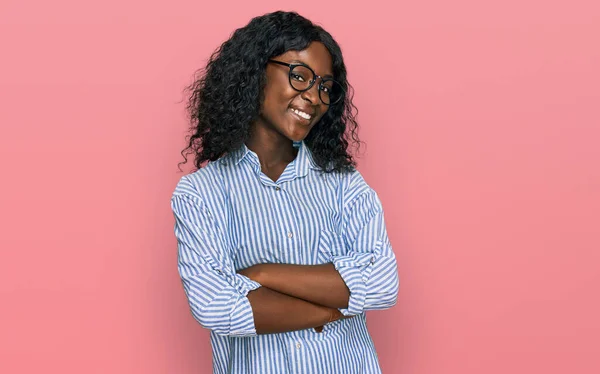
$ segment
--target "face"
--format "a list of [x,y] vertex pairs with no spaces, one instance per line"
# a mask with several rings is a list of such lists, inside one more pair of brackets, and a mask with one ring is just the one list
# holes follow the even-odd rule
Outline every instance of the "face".
[[[328,105],[324,104],[319,97],[318,87],[321,80],[317,78],[317,82],[308,90],[303,92],[296,91],[289,83],[289,67],[269,62],[266,69],[267,82],[264,91],[264,101],[261,109],[261,113],[256,125],[262,126],[283,138],[295,141],[301,141],[306,137],[314,125],[318,122],[328,109]],[[332,76],[332,58],[326,47],[321,42],[312,42],[307,48],[301,51],[289,51],[272,59],[288,63],[303,63],[309,66],[319,77]]]

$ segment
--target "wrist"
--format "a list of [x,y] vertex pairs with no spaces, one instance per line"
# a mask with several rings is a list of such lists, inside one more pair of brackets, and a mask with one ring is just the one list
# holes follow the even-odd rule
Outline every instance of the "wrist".
[[250,270],[249,275],[250,273],[249,278],[264,286],[269,287],[266,283],[266,276],[265,268],[264,264],[258,264],[251,267]]
[[328,308],[329,310],[329,318],[327,322],[328,323],[334,322],[338,320],[343,316],[339,310],[334,308]]
[[324,313],[323,319],[321,320],[323,325],[329,324],[334,318],[334,310],[331,308],[327,307],[323,307]]
[[262,269],[261,264],[257,264],[244,269],[239,270],[237,273],[246,277],[264,286],[265,286],[262,282],[263,277],[262,274],[263,273]]

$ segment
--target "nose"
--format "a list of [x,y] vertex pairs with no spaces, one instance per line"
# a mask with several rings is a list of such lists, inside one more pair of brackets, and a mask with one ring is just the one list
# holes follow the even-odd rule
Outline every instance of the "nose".
[[306,100],[312,103],[313,104],[318,103],[319,99],[320,101],[319,95],[319,91],[318,93],[320,83],[316,81],[320,78],[316,78],[314,83],[311,88],[301,93],[301,97]]

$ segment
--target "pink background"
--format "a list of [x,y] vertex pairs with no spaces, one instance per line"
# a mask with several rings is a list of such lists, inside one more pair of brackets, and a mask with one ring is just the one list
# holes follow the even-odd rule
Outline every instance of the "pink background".
[[[398,258],[401,286],[398,307],[369,315],[369,324],[385,373],[427,374],[560,373],[600,373],[600,10],[597,1],[434,1],[398,3],[298,1],[293,9],[324,25],[342,45],[356,95],[363,138],[368,144],[359,168],[381,197],[386,211],[388,230]],[[186,126],[182,89],[218,45],[253,16],[281,8],[281,1],[224,2],[111,0],[102,2],[1,0],[0,9],[0,215],[0,373],[208,373],[211,365],[208,335],[191,317],[176,269],[176,248],[169,198],[181,174],[177,172]]]

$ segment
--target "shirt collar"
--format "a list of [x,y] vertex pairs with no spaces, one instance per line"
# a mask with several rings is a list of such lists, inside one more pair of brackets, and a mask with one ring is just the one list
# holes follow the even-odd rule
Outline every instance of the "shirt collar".
[[[312,153],[304,141],[294,142],[294,146],[299,148],[296,158],[292,162],[294,163],[295,171],[297,176],[306,176],[309,169],[321,169],[314,160]],[[256,162],[258,162],[258,156],[243,143],[242,146],[235,150],[229,153],[229,156],[233,162],[237,165],[244,159],[250,157]]]

